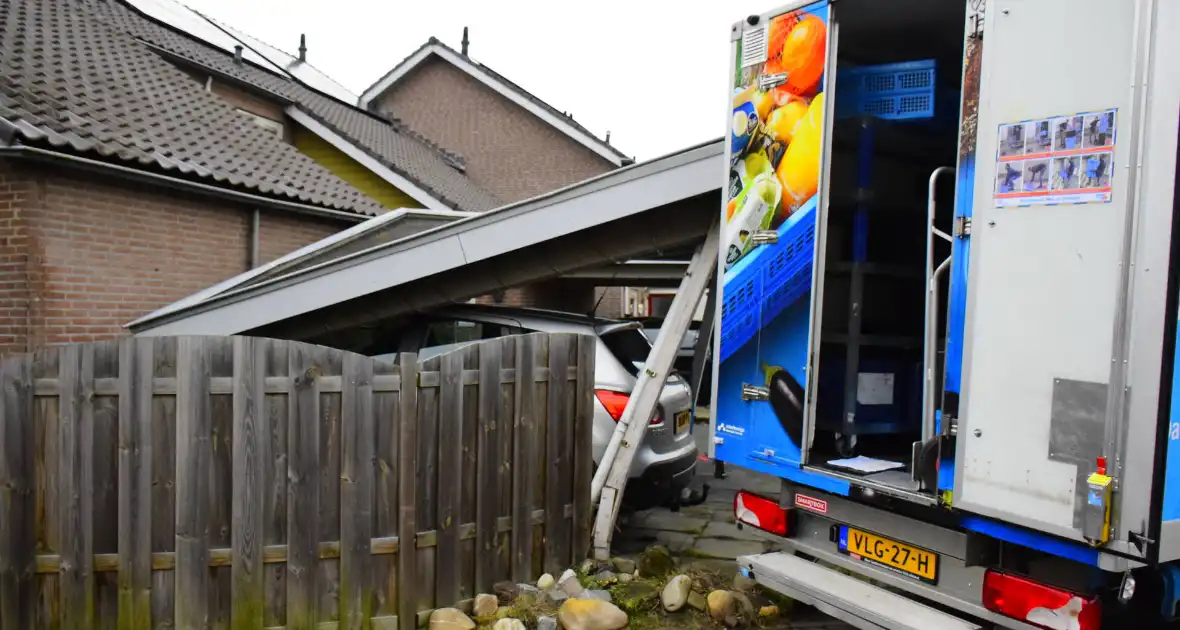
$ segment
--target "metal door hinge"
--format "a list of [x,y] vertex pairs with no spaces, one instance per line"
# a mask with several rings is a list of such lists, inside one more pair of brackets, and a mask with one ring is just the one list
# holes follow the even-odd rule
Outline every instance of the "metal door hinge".
[[743,383],[741,391],[741,399],[744,401],[769,401],[770,392],[768,388]]
[[953,235],[957,238],[965,238],[971,235],[972,218],[960,216],[955,219],[953,227]]
[[755,246],[778,243],[779,237],[777,230],[757,230],[752,233],[750,239],[753,246]]

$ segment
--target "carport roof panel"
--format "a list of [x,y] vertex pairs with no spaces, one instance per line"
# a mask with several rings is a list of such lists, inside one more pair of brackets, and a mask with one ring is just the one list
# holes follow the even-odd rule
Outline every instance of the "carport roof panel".
[[423,209],[396,209],[370,219],[289,253],[281,257],[193,294],[129,323],[126,327],[133,327],[192,308],[212,300],[225,293],[347,255],[380,240],[392,241],[478,214],[474,212],[442,211]]
[[[716,190],[724,179],[722,141],[714,140],[656,159],[622,168],[547,194],[338,257],[330,256],[308,263],[331,237],[287,257],[282,264],[290,273],[275,273],[275,266],[249,272],[181,300],[127,325],[138,334],[235,334],[469,264]],[[354,236],[369,230],[368,223],[354,227]]]

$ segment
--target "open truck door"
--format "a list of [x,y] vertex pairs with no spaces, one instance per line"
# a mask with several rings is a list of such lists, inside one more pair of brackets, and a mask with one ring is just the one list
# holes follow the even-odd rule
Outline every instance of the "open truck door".
[[800,470],[805,460],[807,437],[810,433],[808,390],[813,343],[813,313],[815,262],[823,196],[819,192],[826,142],[827,102],[824,97],[830,78],[825,71],[836,38],[830,28],[831,6],[825,1],[795,4],[760,21],[747,30],[734,26],[731,80],[732,109],[728,127],[727,178],[717,288],[720,307],[717,332],[718,346],[713,418],[716,456],[781,475]]
[[[1135,190],[1144,93],[1134,89],[1144,61],[1141,15],[1128,5],[1089,0],[1081,2],[1036,2],[989,16],[980,91],[988,97],[978,116],[977,163],[971,189],[970,265],[962,287],[965,312],[962,334],[961,392],[955,392],[945,410],[957,425],[953,505],[961,509],[1064,537],[1100,545],[1108,542],[1112,483],[1131,467],[1152,470],[1153,447],[1124,452],[1130,387],[1131,321],[1135,316],[1132,275],[1136,269],[1134,227],[1140,199]],[[1113,53],[1087,57],[1083,64],[1061,63],[1035,80],[1024,80],[1027,60],[1070,44],[1070,30],[1090,28],[1100,12],[1104,46]],[[1138,530],[1147,519],[1143,508],[1123,513],[1124,529]],[[1158,387],[1158,382],[1136,382],[1136,388]]]
[[717,458],[845,495],[854,483],[926,505],[937,503],[937,449],[926,455],[935,435],[933,390],[941,385],[945,325],[937,315],[945,309],[946,285],[928,285],[949,266],[950,245],[929,235],[951,232],[952,190],[925,184],[953,171],[958,141],[956,72],[946,73],[949,99],[940,99],[936,77],[938,63],[958,69],[964,48],[961,30],[906,48],[873,40],[874,29],[885,20],[891,27],[963,25],[964,5],[923,3],[921,11],[865,10],[865,3],[795,3],[733,26],[727,168],[719,281],[718,362],[713,415]]

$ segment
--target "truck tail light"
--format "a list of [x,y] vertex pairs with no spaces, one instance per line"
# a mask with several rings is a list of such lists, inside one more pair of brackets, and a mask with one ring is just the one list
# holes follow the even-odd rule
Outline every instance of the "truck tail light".
[[[601,404],[602,404],[612,419],[616,422],[620,421],[624,412],[629,399],[629,395],[624,393],[611,390],[596,390],[596,395]],[[662,424],[663,420],[657,413],[650,422],[650,426],[658,426]]]
[[734,512],[737,522],[783,537],[787,537],[789,533],[789,526],[788,511],[778,505],[777,501],[744,491],[739,491],[735,498]]
[[1087,598],[1072,592],[1044,585],[1029,579],[992,570],[987,570],[983,584],[982,601],[988,610],[1043,628],[1054,630],[1099,630],[1101,623],[1101,606],[1096,598]]

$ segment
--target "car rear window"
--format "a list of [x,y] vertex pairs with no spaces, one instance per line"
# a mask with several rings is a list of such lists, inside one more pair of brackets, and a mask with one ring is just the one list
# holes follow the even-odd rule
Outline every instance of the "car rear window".
[[599,336],[611,353],[634,376],[638,376],[640,370],[645,363],[651,350],[651,346],[643,332],[637,328],[626,329],[611,331]]

